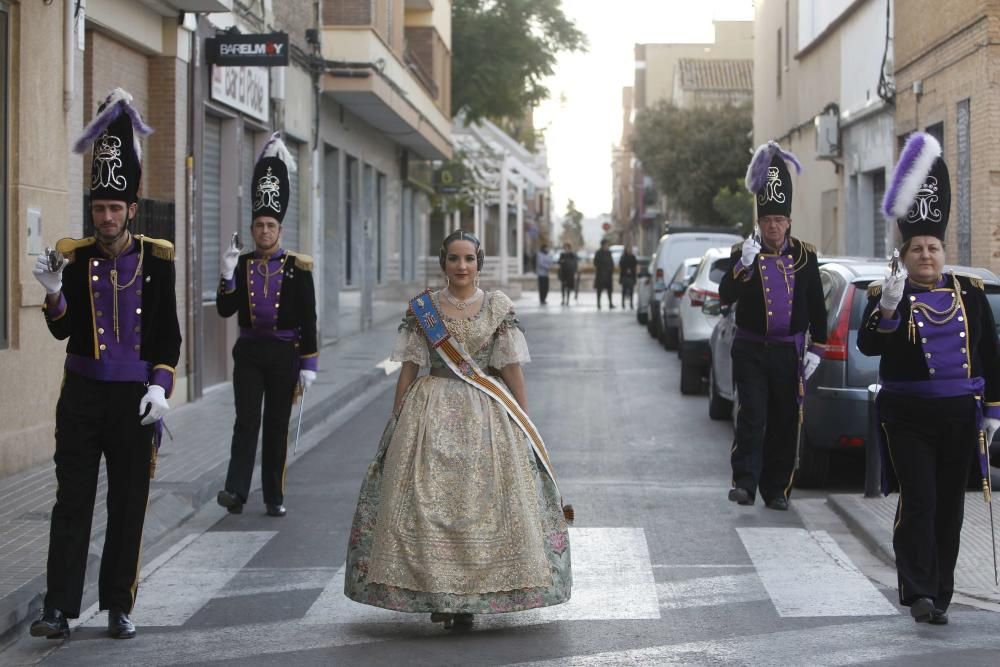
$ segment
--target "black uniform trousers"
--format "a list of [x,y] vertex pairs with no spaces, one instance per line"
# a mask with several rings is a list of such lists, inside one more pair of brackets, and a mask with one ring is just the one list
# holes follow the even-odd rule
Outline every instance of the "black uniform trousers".
[[153,451],[153,425],[141,426],[138,406],[146,391],[144,383],[96,381],[67,371],[56,410],[56,447],[54,456],[57,484],[56,502],[52,510],[47,568],[47,591],[44,603],[47,608],[59,609],[69,618],[79,617],[88,557],[93,513],[98,481],[100,458],[104,455],[107,475],[107,524],[99,576],[99,605],[102,610],[114,608],[130,613],[134,604],[137,587],[144,518],[148,499]]
[[283,504],[284,479],[287,445],[288,428],[295,388],[298,381],[298,360],[297,349],[292,342],[276,340],[263,341],[239,338],[233,349],[234,366],[233,381],[236,417],[225,489],[236,494],[245,502],[249,496],[258,440],[261,429],[263,401],[263,426],[261,464],[261,477],[264,502],[271,505]]
[[[932,400],[899,399],[908,402],[926,405],[923,410],[906,410],[914,415],[904,421],[895,415],[882,422],[894,471],[899,485],[899,495],[893,537],[900,603],[909,606],[918,596],[934,599],[936,608],[946,610],[950,603],[954,589],[954,572],[959,551],[967,482],[978,444],[973,397]],[[948,403],[951,409],[940,409],[940,403]],[[881,399],[885,406],[887,396]]]
[[739,405],[736,422],[736,438],[731,454],[733,485],[747,490],[752,498],[756,496],[758,487],[765,502],[780,497],[788,498],[794,471],[799,419],[798,393],[799,385],[799,361],[794,344],[765,343],[736,338],[731,349],[733,376],[737,388]]

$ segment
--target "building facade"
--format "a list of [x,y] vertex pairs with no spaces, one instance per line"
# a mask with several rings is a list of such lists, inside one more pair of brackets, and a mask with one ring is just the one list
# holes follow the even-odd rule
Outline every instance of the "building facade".
[[1000,72],[1000,4],[984,0],[950,0],[942,2],[914,1],[899,4],[901,10],[895,17],[895,66],[897,82],[894,144],[900,145],[911,131],[923,130],[935,135],[941,142],[952,180],[952,211],[946,246],[947,261],[986,267],[996,271],[1000,266],[1000,154],[996,147],[1000,131],[1000,93],[995,84]]
[[803,165],[803,174],[796,178],[792,217],[794,234],[817,245],[826,254],[885,255],[890,234],[879,213],[881,197],[895,157],[892,102],[884,87],[892,78],[892,55],[891,0],[762,0],[755,3],[754,144],[773,139],[798,156]]

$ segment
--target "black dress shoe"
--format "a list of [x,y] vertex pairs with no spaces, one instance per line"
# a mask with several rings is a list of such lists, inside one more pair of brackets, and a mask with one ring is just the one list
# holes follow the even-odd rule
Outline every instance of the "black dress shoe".
[[919,597],[911,603],[910,610],[911,615],[917,623],[924,623],[932,621],[935,608],[933,600],[928,597]]
[[242,513],[244,503],[238,494],[225,490],[220,490],[217,495],[217,503],[221,506],[226,508],[229,513],[236,514]]
[[728,499],[733,502],[735,502],[740,505],[753,505],[754,499],[748,490],[740,487],[735,487],[730,490],[728,494]]
[[932,612],[931,617],[928,623],[935,625],[947,625],[949,621],[948,615],[946,611],[938,609],[934,609]]
[[136,630],[127,613],[118,609],[111,609],[108,613],[108,632],[111,637],[117,639],[127,639],[135,637]]
[[44,608],[41,618],[32,623],[30,627],[30,635],[34,637],[43,637],[49,639],[62,639],[69,638],[70,632],[67,619],[63,612],[57,609],[51,608]]
[[766,507],[773,510],[787,511],[789,506],[788,501],[783,497],[780,496],[767,501],[766,502]]
[[282,517],[286,515],[286,509],[283,505],[279,504],[275,505],[271,504],[266,504],[266,512],[268,516],[277,517]]

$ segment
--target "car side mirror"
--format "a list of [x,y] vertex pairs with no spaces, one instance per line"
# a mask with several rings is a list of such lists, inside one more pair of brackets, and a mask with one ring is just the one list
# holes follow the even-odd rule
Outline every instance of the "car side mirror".
[[728,303],[720,304],[719,313],[722,317],[727,317],[731,314],[733,306]]
[[717,298],[707,298],[702,306],[702,312],[707,315],[716,316],[720,315],[722,307],[721,301]]

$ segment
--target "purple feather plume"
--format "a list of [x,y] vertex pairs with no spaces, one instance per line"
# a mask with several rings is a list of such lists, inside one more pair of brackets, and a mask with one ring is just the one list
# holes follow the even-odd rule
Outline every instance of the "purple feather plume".
[[920,187],[930,172],[935,160],[941,155],[942,150],[938,141],[931,135],[921,132],[915,132],[907,140],[892,175],[891,183],[885,194],[882,205],[882,212],[885,218],[891,220],[903,217],[913,202]]
[[801,174],[802,165],[795,155],[782,149],[778,143],[772,140],[760,146],[756,149],[749,165],[745,179],[745,186],[752,193],[757,194],[766,184],[769,168],[773,157],[776,154],[795,168],[797,174]]
[[115,121],[124,113],[128,114],[133,128],[135,149],[141,160],[141,150],[137,136],[146,136],[152,133],[153,129],[144,123],[138,111],[130,103],[132,99],[131,95],[120,88],[116,88],[105,98],[104,107],[96,117],[89,123],[75,143],[73,149],[77,153],[82,153],[89,149],[100,135]]

